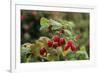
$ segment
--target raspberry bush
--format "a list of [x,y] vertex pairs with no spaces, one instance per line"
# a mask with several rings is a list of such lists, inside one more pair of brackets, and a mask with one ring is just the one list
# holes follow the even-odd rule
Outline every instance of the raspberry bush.
[[[62,61],[79,60],[88,60],[90,56],[89,53],[89,15],[87,12],[86,14],[84,13],[60,12],[53,12],[39,11],[25,10],[21,10],[21,49],[21,61],[22,63],[37,62],[41,62],[58,61]],[[81,18],[79,20],[79,17],[83,17]]]

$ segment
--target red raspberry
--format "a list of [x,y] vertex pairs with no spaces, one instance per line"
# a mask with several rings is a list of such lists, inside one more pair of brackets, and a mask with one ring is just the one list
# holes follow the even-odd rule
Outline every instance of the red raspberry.
[[70,40],[66,43],[70,46],[74,43],[72,42],[74,41]]
[[76,46],[72,44],[71,46],[71,50],[74,51],[76,51]]
[[64,38],[60,38],[60,44],[62,44],[60,45],[65,44],[65,39]]
[[53,46],[53,42],[50,40],[48,40],[48,47],[52,47]]
[[60,40],[58,43],[58,46],[61,46]]
[[45,48],[41,48],[40,51],[40,55],[44,56],[46,54],[44,53],[48,53],[47,52]]
[[53,46],[58,46],[58,42],[53,42]]
[[67,44],[64,46],[64,50],[68,50],[70,47],[71,46]]
[[59,36],[54,36],[53,39],[54,42],[59,42],[60,38]]
[[53,46],[57,46],[55,47],[60,46],[61,46],[61,43],[59,42],[53,42]]

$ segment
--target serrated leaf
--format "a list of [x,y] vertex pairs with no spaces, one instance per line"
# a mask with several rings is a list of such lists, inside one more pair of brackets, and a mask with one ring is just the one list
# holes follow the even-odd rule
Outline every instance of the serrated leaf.
[[49,22],[50,20],[50,25],[52,25],[52,30],[56,30],[61,28],[62,26],[62,24],[54,20],[50,19]]
[[71,36],[72,34],[72,32],[68,30],[64,30],[68,33],[67,34]]
[[72,28],[76,25],[71,21],[69,21],[60,19],[59,21],[64,27],[65,28],[72,30]]
[[49,26],[49,20],[43,17],[40,19],[40,25],[43,26]]
[[44,25],[40,27],[40,31],[48,29],[48,26],[46,25]]
[[64,34],[67,40],[71,39],[75,38],[74,37],[71,31],[67,30],[66,29]]
[[75,25],[72,21],[68,21],[68,24],[72,27],[76,26]]

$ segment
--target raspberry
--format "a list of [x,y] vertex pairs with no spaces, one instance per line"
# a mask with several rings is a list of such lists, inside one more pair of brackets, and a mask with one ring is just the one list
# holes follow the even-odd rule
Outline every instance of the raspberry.
[[59,42],[60,38],[59,36],[53,36],[53,41],[55,42]]
[[61,43],[59,42],[53,42],[53,46],[58,47],[56,46],[61,46]]
[[45,48],[41,48],[40,51],[40,55],[44,56],[46,54],[44,53],[48,53],[47,52]]
[[48,40],[48,47],[52,47],[53,46],[53,42],[50,40]]
[[66,43],[70,46],[74,43],[72,42],[74,41],[70,40]]
[[76,46],[72,44],[71,46],[71,50],[74,51],[76,51]]
[[60,40],[58,43],[58,46],[61,46]]
[[56,47],[58,46],[58,42],[53,42],[53,46],[57,46]]
[[65,44],[65,39],[64,38],[60,38],[60,44],[62,44],[60,45]]
[[68,50],[70,47],[71,46],[67,44],[64,46],[64,50]]

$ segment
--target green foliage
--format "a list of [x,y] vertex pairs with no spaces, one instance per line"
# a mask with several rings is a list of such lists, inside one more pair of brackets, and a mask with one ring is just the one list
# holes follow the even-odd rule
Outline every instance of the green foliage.
[[85,60],[89,59],[88,55],[86,51],[86,48],[83,46],[79,48],[81,49],[77,51],[76,54],[77,59],[81,60]]
[[66,55],[67,60],[76,60],[76,54],[73,52],[68,52]]
[[43,17],[40,19],[40,22],[41,26],[44,25],[48,26],[49,24],[49,20]]

